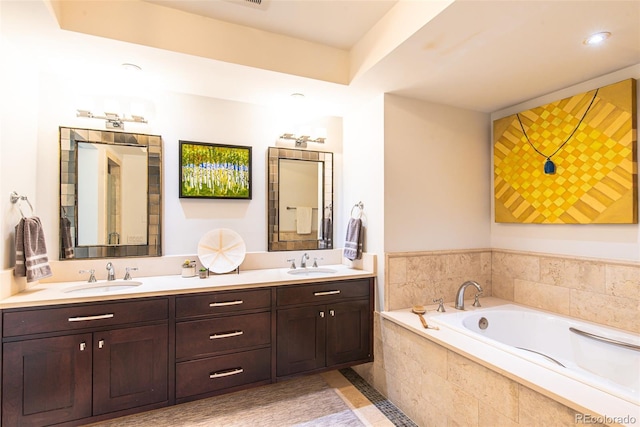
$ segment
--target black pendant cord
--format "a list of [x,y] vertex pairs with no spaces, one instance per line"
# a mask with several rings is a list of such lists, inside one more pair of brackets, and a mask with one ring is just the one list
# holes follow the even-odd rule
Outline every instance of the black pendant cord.
[[567,138],[552,154],[548,156],[543,153],[535,147],[529,138],[525,130],[522,122],[518,112],[516,115],[522,131],[527,141],[534,150],[539,154],[547,159],[547,161],[545,164],[545,173],[550,174],[555,173],[555,166],[551,160],[551,158],[561,150],[569,141],[571,139],[582,123],[587,114],[591,108],[597,96],[599,88],[595,90],[595,92],[591,101],[584,113],[580,119],[578,124]]

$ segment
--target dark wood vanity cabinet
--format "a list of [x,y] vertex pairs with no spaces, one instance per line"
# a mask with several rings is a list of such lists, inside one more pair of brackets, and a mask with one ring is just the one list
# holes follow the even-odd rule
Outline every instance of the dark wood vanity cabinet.
[[3,391],[2,414],[2,425],[7,426],[25,425],[42,426],[86,418],[92,416],[92,334],[74,334],[74,335],[18,341],[3,344],[3,370],[2,383]]
[[168,300],[163,298],[111,303],[67,305],[54,308],[5,310],[3,316],[2,401],[2,426],[25,425],[36,426],[70,422],[133,408],[162,406],[168,404]]
[[2,426],[79,425],[270,383],[284,378],[354,365],[372,360],[373,278],[207,292],[104,302],[7,309],[1,311],[2,347]]
[[373,285],[369,278],[307,285],[283,286],[277,289],[277,329],[276,374],[278,378],[347,366],[372,360]]
[[271,349],[272,337],[272,287],[252,290],[225,291],[176,297],[176,402],[178,403],[271,382],[272,353]]

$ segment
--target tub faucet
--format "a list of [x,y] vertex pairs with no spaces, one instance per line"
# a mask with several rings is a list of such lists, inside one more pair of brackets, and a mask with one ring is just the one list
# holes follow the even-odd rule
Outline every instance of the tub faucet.
[[304,253],[301,258],[300,268],[306,268],[306,260],[310,259],[308,253]]
[[108,262],[106,266],[106,268],[108,272],[107,280],[110,281],[116,280],[115,279],[115,270],[113,264],[110,262]]
[[468,286],[473,285],[479,292],[483,292],[482,288],[477,282],[473,281],[467,281],[462,284],[458,290],[456,295],[455,308],[459,310],[464,310],[464,295],[465,291]]

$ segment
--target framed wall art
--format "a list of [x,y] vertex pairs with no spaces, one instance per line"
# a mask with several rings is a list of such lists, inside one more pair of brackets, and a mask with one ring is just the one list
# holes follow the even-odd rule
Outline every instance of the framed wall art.
[[502,118],[493,122],[494,146],[494,175],[495,221],[499,223],[578,224],[634,224],[638,222],[637,178],[637,165],[636,80],[628,79],[617,83],[598,88]]
[[179,145],[179,198],[231,199],[251,199],[251,164],[252,158],[251,147],[186,141],[180,140]]

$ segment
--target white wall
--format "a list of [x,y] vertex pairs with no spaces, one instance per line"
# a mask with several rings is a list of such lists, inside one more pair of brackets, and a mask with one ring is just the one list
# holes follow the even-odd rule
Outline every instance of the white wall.
[[482,248],[489,247],[490,197],[490,160],[488,152],[490,144],[489,115],[485,114],[387,94],[384,105],[384,207],[385,211],[384,234],[384,251],[395,252]]
[[[596,258],[640,261],[640,227],[636,224],[607,225],[603,224],[588,225],[532,224],[511,224],[495,223],[492,216],[491,221],[491,247],[566,255],[583,256]],[[640,79],[640,64],[580,84],[495,112],[491,116],[491,121],[528,109],[533,108],[599,87],[604,86],[630,78]],[[491,180],[491,200],[493,213],[493,174]],[[640,105],[640,91],[638,91],[637,105]],[[493,168],[493,153],[491,153],[492,164]],[[637,122],[640,122],[640,110]]]
[[384,235],[385,219],[384,178],[386,173],[384,163],[384,95],[379,95],[344,117],[344,164],[349,166],[343,168],[344,180],[344,190],[337,193],[340,208],[339,212],[344,219],[334,237],[335,247],[344,248],[346,225],[352,211],[356,214],[358,209],[352,209],[357,202],[362,202],[364,206],[362,219],[366,227],[364,250],[377,255],[377,305],[380,310],[384,299]]
[[[27,196],[32,205],[37,206],[38,196],[36,192],[36,172],[40,158],[37,153],[37,124],[38,92],[39,82],[34,60],[27,52],[22,51],[15,46],[0,31],[0,55],[2,62],[0,69],[0,202],[1,222],[0,267],[6,268],[13,264],[15,256],[12,250],[15,226],[21,218],[18,207],[10,203],[9,194],[14,191]],[[0,28],[6,25],[2,13],[3,4],[0,0]],[[29,213],[29,206],[22,201],[22,208],[25,214]]]

